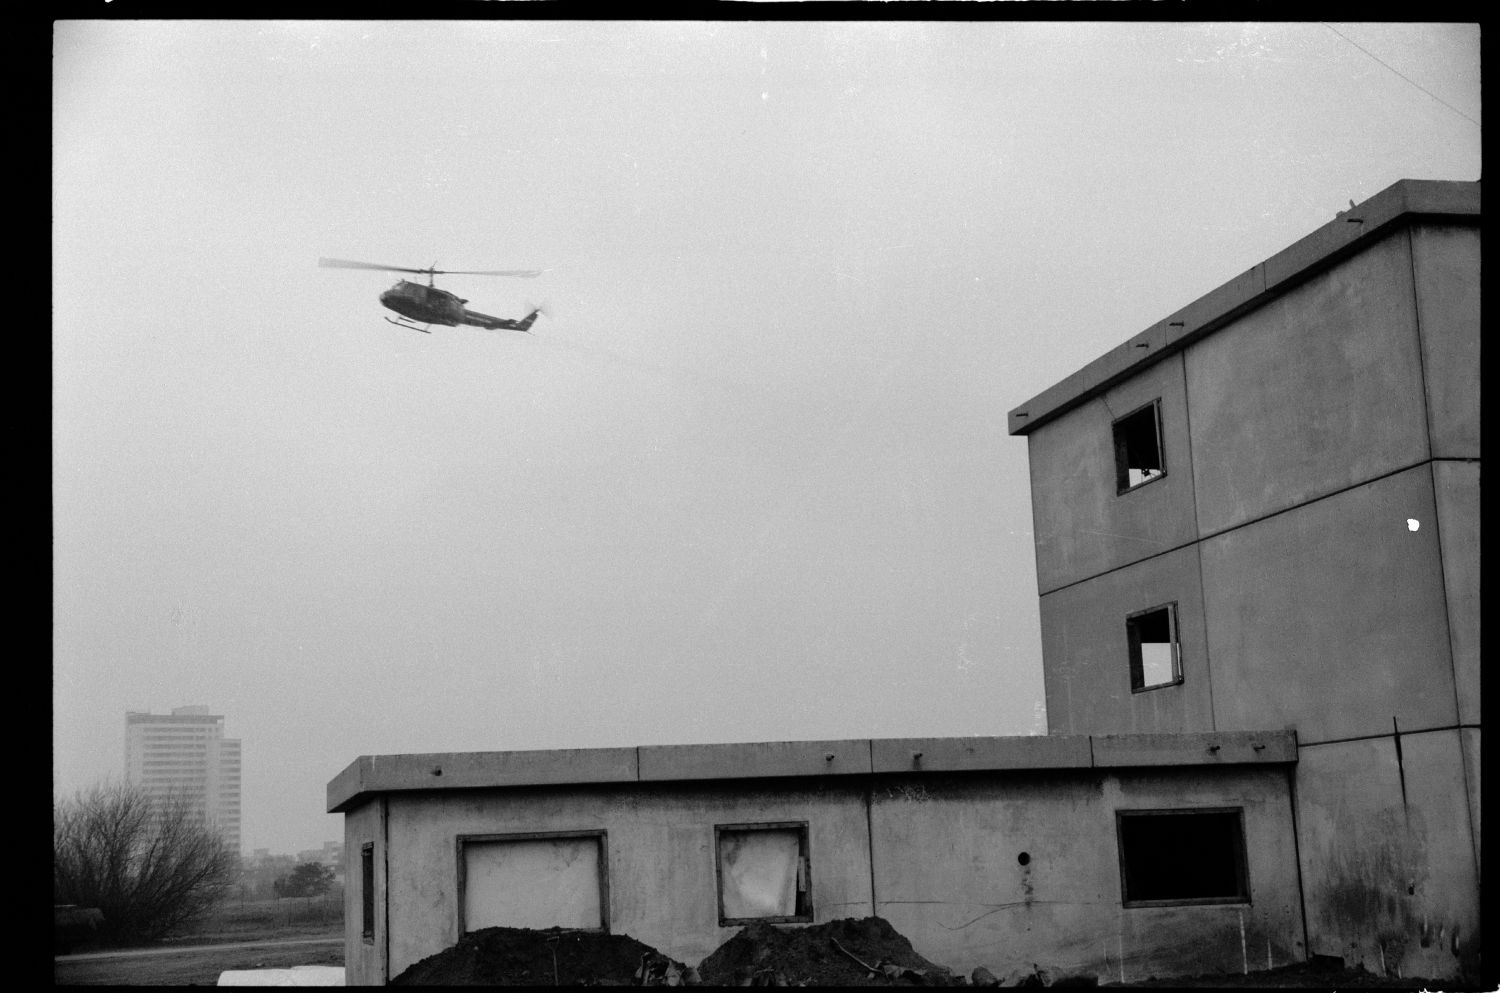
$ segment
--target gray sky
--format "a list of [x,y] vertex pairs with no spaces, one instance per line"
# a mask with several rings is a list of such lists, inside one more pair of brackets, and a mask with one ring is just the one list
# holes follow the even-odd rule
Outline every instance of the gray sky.
[[[290,852],[343,836],[323,807],[325,783],[359,754],[882,736],[1022,734],[1045,730],[1026,442],[1005,434],[1006,412],[1135,333],[1400,178],[1479,179],[1480,58],[1477,26],[1402,24],[315,22],[58,22],[54,35],[54,787],[66,791],[123,770],[124,712],[207,703],[244,744],[243,844]],[[546,268],[537,280],[450,276],[438,282],[499,317],[547,303],[534,337],[462,327],[423,335],[386,325],[376,298],[397,274],[317,268],[320,255],[451,269]]]

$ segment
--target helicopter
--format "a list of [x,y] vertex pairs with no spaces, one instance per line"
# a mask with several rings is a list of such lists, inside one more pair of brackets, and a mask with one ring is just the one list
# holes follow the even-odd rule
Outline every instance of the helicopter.
[[447,326],[468,325],[494,330],[514,330],[527,333],[541,311],[539,306],[521,319],[509,319],[490,316],[466,309],[467,300],[433,285],[435,275],[441,274],[534,277],[542,273],[538,270],[453,271],[430,268],[401,267],[331,258],[320,258],[318,264],[323,267],[383,270],[428,275],[427,285],[402,279],[379,296],[380,304],[400,315],[400,319],[383,318],[389,323],[428,334],[433,323]]

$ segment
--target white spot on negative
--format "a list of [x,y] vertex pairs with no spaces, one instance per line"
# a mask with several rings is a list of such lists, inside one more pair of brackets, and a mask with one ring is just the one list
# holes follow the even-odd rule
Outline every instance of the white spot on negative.
[[1407,519],[1407,526],[1410,532],[1417,532],[1421,523],[1416,519]]

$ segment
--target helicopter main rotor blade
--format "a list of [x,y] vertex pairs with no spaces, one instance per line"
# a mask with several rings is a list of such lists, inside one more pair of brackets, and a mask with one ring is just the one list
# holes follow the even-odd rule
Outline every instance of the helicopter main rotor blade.
[[426,273],[432,270],[406,267],[399,267],[348,260],[327,258],[321,258],[317,261],[320,267],[364,269],[396,271],[416,273]]
[[319,258],[318,265],[324,267],[381,270],[433,275],[442,274],[470,274],[500,276],[533,277],[540,275],[541,270],[455,271],[426,268],[401,267],[348,260],[328,258]]
[[466,274],[496,276],[528,277],[535,277],[542,274],[542,270],[502,270],[478,271],[434,270],[438,274]]

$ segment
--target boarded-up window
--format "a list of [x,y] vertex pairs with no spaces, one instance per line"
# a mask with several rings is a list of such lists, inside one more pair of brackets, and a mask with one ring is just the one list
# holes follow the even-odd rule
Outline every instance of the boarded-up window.
[[495,926],[538,929],[557,927],[607,931],[606,845],[603,831],[539,835],[471,836],[459,838],[463,928],[467,932]]
[[810,874],[806,823],[789,823],[722,825],[715,827],[721,926],[755,920],[778,922],[811,921]]
[[1137,692],[1164,686],[1173,686],[1182,683],[1182,675],[1175,604],[1167,604],[1127,616],[1127,637],[1130,656],[1131,689]]

